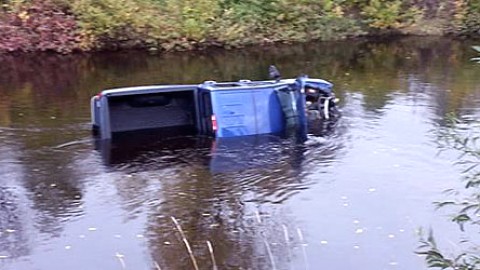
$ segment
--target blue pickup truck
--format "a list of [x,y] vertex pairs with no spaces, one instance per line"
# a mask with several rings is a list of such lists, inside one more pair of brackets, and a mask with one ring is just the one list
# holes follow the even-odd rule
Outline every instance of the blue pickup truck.
[[290,128],[297,128],[306,134],[308,130],[307,121],[309,117],[327,120],[338,116],[335,96],[332,91],[332,83],[321,79],[314,79],[303,76],[295,79],[280,79],[264,81],[241,80],[236,82],[222,82],[208,81],[195,85],[159,85],[119,88],[102,91],[91,99],[91,114],[93,131],[102,139],[110,139],[117,133],[132,132],[141,130],[178,128],[189,130],[194,133],[217,137],[231,137],[261,134],[278,133]]

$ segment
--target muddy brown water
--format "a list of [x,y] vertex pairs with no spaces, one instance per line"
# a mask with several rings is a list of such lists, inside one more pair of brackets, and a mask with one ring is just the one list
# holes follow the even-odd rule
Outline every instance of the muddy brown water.
[[[462,237],[457,226],[449,221],[448,213],[437,211],[432,203],[441,199],[443,190],[462,186],[460,169],[452,165],[459,153],[449,152],[439,155],[436,142],[450,112],[473,118],[478,117],[480,100],[480,66],[468,60],[476,54],[470,47],[473,42],[436,38],[406,38],[386,41],[350,41],[196,53],[182,53],[159,56],[133,52],[67,56],[45,55],[1,56],[0,72],[0,268],[9,270],[36,269],[195,269],[191,254],[200,269],[213,269],[214,264],[220,269],[427,269],[423,258],[415,254],[419,241],[418,228],[433,228],[442,246]],[[98,142],[90,134],[89,98],[101,89],[124,86],[172,83],[198,83],[206,80],[227,81],[242,79],[267,79],[267,68],[272,63],[277,65],[284,77],[294,77],[300,74],[323,78],[334,83],[343,116],[333,131],[300,144],[291,139],[269,136],[217,140],[192,136],[164,136],[133,134],[114,141]],[[190,255],[172,217],[178,222],[191,248]]]

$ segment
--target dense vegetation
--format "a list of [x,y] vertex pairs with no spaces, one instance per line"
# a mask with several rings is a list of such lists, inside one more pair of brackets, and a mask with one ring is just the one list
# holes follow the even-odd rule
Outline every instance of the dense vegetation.
[[153,51],[186,50],[201,48],[208,46],[235,47],[251,44],[261,44],[277,42],[295,42],[300,41],[342,39],[359,35],[402,33],[479,35],[480,27],[480,2],[476,0],[0,0],[2,7],[0,14],[0,52],[19,51],[55,51],[63,53],[79,50],[83,51],[90,50],[126,48],[146,48]]

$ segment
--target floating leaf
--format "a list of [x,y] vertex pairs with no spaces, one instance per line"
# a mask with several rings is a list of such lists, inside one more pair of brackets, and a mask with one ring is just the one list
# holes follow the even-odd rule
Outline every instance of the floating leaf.
[[457,216],[452,219],[452,221],[459,222],[465,222],[471,220],[471,219],[468,215],[464,214],[461,214]]

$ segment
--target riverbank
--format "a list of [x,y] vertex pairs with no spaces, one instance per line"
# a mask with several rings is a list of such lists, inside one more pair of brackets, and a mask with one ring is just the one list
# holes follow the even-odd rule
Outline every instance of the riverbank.
[[210,47],[235,48],[248,45],[301,42],[316,40],[338,40],[364,36],[409,35],[451,35],[480,37],[480,3],[467,0],[422,0],[412,1],[390,0],[361,1],[347,0],[326,0],[321,2],[313,0],[298,1],[292,0],[248,0],[244,1],[226,0],[83,0],[68,1],[64,0],[44,0],[14,1],[4,0],[0,14],[0,53],[50,51],[64,54],[73,52],[130,49],[142,49],[154,52],[195,50]]

